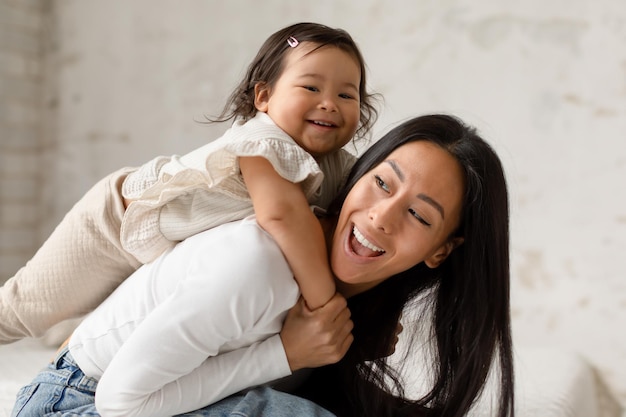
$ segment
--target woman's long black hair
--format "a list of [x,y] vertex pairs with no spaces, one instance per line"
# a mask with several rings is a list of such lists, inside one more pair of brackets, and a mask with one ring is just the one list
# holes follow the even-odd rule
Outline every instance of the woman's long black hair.
[[[464,243],[453,251],[439,268],[431,269],[422,263],[385,281],[373,289],[350,298],[348,302],[354,324],[354,342],[345,357],[339,363],[318,369],[300,394],[306,396],[340,416],[434,416],[457,417],[465,415],[482,391],[490,371],[499,375],[499,404],[496,416],[514,416],[512,345],[510,330],[509,291],[509,222],[507,187],[502,165],[494,150],[469,126],[449,115],[427,115],[408,120],[392,130],[368,149],[354,166],[344,187],[330,208],[330,213],[337,216],[349,191],[360,178],[383,161],[395,149],[409,142],[424,140],[437,144],[454,156],[463,168],[465,176],[465,190],[461,222],[454,235],[464,237]],[[390,368],[385,357],[395,348],[397,324],[406,306],[420,295],[419,300],[430,303],[434,355],[432,388],[421,398],[413,401],[405,398],[398,371]]]

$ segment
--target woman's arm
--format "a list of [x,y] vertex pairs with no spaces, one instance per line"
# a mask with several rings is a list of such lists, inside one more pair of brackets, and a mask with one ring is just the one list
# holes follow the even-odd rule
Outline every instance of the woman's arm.
[[[288,310],[297,302],[300,292],[284,256],[273,239],[253,219],[223,225],[187,239],[153,263],[146,265],[124,283],[91,317],[94,323],[103,322],[93,334],[78,331],[70,344],[78,354],[81,345],[88,347],[95,360],[109,353],[99,351],[110,345],[116,352],[110,361],[103,360],[97,363],[104,370],[97,389],[96,402],[103,416],[149,416],[172,415],[198,408],[244,387],[290,374],[289,363],[283,350],[270,349],[275,355],[257,353],[266,360],[256,368],[249,369],[247,359],[238,358],[232,351],[256,344],[251,350],[264,348],[258,342],[279,333]],[[138,307],[129,307],[126,314],[117,314],[130,302]],[[281,346],[280,338],[274,338],[275,345]],[[115,349],[119,337],[124,343]],[[206,358],[217,357],[214,363]]]
[[[160,389],[142,398],[133,390],[120,389],[120,384],[127,384],[126,379],[134,375],[134,371],[114,378],[108,373],[100,382],[96,395],[97,410],[104,416],[155,416],[175,414],[206,406],[248,387],[269,382],[289,375],[289,369],[284,368],[286,358],[291,371],[322,366],[337,362],[344,356],[352,341],[350,313],[344,298],[337,293],[327,304],[314,311],[309,311],[302,299],[289,311],[280,334],[249,346],[208,358],[190,373],[166,384]],[[128,407],[128,401],[137,404],[131,411]],[[124,396],[120,407],[120,394]],[[167,369],[167,363],[162,369]]]
[[[275,335],[263,341],[206,359],[192,371],[168,383],[148,394],[137,393],[123,388],[129,386],[125,374],[113,379],[105,379],[109,374],[105,374],[97,387],[95,403],[96,408],[102,417],[165,417],[195,410],[216,402],[245,388],[265,383],[289,375],[289,369],[283,366],[285,361],[281,358],[285,355],[279,335]],[[115,386],[114,390],[102,387],[102,383],[108,386]]]
[[240,157],[239,161],[241,172],[252,200],[258,223],[274,238],[285,255],[308,306],[313,310],[327,303],[335,292],[335,284],[328,261],[328,256],[323,232],[318,220],[312,212],[300,186],[284,179],[275,170],[269,161],[262,157]]

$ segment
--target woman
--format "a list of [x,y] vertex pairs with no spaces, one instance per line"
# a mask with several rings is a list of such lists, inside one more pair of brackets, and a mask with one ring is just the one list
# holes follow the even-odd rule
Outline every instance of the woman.
[[[318,370],[306,394],[339,415],[415,415],[464,416],[483,388],[489,372],[495,361],[500,378],[498,416],[513,415],[513,374],[509,303],[509,246],[507,189],[501,162],[491,147],[476,134],[475,130],[448,116],[421,117],[407,121],[391,131],[361,157],[352,171],[343,194],[338,197],[331,213],[345,212],[340,201],[350,201],[349,191],[368,176],[371,168],[388,160],[394,151],[414,143],[424,143],[444,150],[456,161],[462,172],[463,193],[458,223],[447,238],[448,250],[413,266],[385,281],[374,289],[348,299],[354,325],[353,334],[355,339],[346,356],[336,365]],[[435,362],[433,367],[434,380],[430,391],[415,403],[374,388],[391,380],[393,389],[402,394],[403,387],[387,364],[383,354],[391,350],[395,342],[394,330],[404,306],[426,291],[430,291]],[[413,164],[420,165],[426,157],[414,154]],[[330,258],[334,272],[338,269]],[[381,358],[368,363],[368,358]],[[451,213],[446,211],[446,220]]]
[[[509,319],[508,206],[505,180],[500,162],[491,148],[472,130],[450,116],[434,115],[412,119],[395,128],[367,151],[354,167],[345,187],[322,222],[328,241],[331,266],[337,278],[337,288],[348,300],[354,326],[354,341],[345,357],[335,365],[319,368],[298,392],[340,416],[430,415],[460,416],[466,413],[480,392],[496,358],[501,380],[499,416],[513,415],[513,378]],[[393,350],[400,313],[409,302],[425,292],[431,295],[435,353],[433,388],[421,399],[413,402],[403,397],[401,385],[384,359]],[[275,344],[267,348],[270,338],[246,347],[252,339],[236,342],[258,329],[254,326],[245,327],[237,337],[228,336],[223,343],[229,348],[201,363],[206,379],[193,379],[200,391],[211,372],[221,371],[237,383],[222,389],[221,394],[278,377],[266,363],[263,375],[251,374],[251,363],[269,355],[278,361],[281,346]],[[179,398],[181,411],[193,409],[192,396],[181,389],[196,370],[188,363],[189,370],[167,365],[190,346],[204,348],[202,338],[194,330],[208,317],[187,312],[202,309],[189,303],[180,305],[187,315],[187,321],[177,323],[184,329],[173,335],[184,338],[185,346],[170,343],[168,331],[155,345],[154,350],[166,349],[161,363],[154,364],[163,374],[172,373],[172,383],[155,390],[156,399],[169,398],[149,413],[173,414],[172,399]],[[262,231],[251,224],[245,233],[237,229],[231,242],[216,242],[233,250],[240,248],[237,232],[258,240],[259,250],[245,253],[253,255],[234,262],[221,262],[221,257],[211,257],[216,270],[225,276],[239,275],[242,265],[269,267],[258,276],[277,274],[291,277],[283,257],[275,257],[276,244],[264,240]],[[260,391],[267,404],[277,406],[255,412],[275,413],[295,400],[296,405],[306,404],[311,412],[326,413],[305,400],[291,396],[289,401],[272,402],[287,395],[272,391]],[[123,344],[106,365],[122,373],[115,361],[119,355],[129,374],[137,376],[129,366],[134,355],[134,367],[143,368],[141,350],[127,351]],[[94,378],[81,388],[93,392],[99,383],[96,402],[105,388],[122,383],[142,385],[142,381],[107,378],[108,368],[98,383]],[[29,393],[44,390],[40,381],[22,390],[15,412],[30,398],[29,407],[41,399]],[[195,243],[207,236],[188,239],[181,253],[193,252]],[[79,347],[90,340],[78,331],[70,345]],[[224,403],[204,408],[188,415],[210,415]],[[238,312],[242,301],[252,302],[254,298],[242,298],[232,292]],[[100,404],[113,414],[115,406],[101,399]],[[71,371],[75,377],[88,362],[78,360],[80,368]],[[84,355],[70,347],[70,353],[98,359],[96,354]],[[165,321],[154,323],[154,328],[168,327]],[[118,395],[132,394],[127,385]],[[93,407],[93,396],[82,407]],[[205,404],[215,400],[200,394]],[[198,256],[207,256],[206,251],[196,249]],[[109,303],[108,312],[114,312],[115,303]],[[394,383],[392,389],[382,390],[390,382]],[[269,311],[272,307],[262,306],[259,311]]]

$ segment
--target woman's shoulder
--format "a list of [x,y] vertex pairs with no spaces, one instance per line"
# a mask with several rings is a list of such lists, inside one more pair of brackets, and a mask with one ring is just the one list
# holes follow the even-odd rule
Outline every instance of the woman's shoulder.
[[171,255],[182,258],[178,261],[186,266],[187,270],[207,271],[208,274],[227,277],[234,284],[238,281],[246,282],[251,275],[255,278],[249,281],[254,285],[268,285],[293,281],[291,270],[283,254],[274,239],[258,225],[253,215],[242,220],[232,222],[221,225],[195,235],[178,244],[172,251]]

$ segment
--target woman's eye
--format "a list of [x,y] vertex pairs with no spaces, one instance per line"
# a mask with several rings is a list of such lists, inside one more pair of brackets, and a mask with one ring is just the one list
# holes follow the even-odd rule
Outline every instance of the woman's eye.
[[431,226],[431,224],[429,223],[422,217],[413,209],[409,209],[409,213],[418,220],[418,221],[426,226]]
[[376,175],[375,176],[376,182],[379,187],[385,191],[388,192],[390,191],[388,186],[380,176]]

